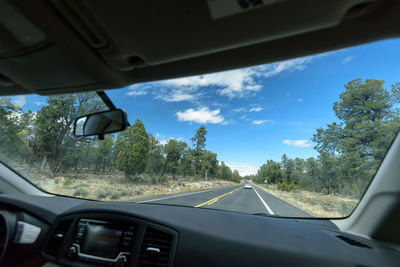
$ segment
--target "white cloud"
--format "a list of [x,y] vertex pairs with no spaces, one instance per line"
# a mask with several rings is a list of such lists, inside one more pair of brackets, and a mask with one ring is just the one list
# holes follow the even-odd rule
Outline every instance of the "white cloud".
[[178,88],[174,88],[170,90],[166,90],[164,89],[157,93],[156,99],[160,99],[166,102],[171,102],[190,101],[194,101],[201,97],[201,95],[197,90],[196,88],[190,87],[180,87]]
[[236,108],[231,110],[234,112],[238,112],[238,113],[242,112],[247,111],[246,108],[242,107],[240,108]]
[[238,112],[236,113],[245,112],[259,112],[263,110],[264,108],[260,106],[255,105],[251,105],[251,108],[247,109],[248,108],[243,107],[232,109],[232,112]]
[[305,69],[306,68],[306,64],[312,61],[316,56],[309,56],[307,57],[297,58],[283,61],[270,64],[263,65],[255,67],[254,68],[257,73],[257,75],[263,76],[264,78],[268,78],[276,75],[283,72],[288,71],[300,71]]
[[299,98],[298,97],[297,102],[302,102],[303,100],[303,98]]
[[270,120],[253,120],[252,123],[254,125],[259,125],[267,123],[268,124],[274,124],[274,121]]
[[254,107],[249,110],[251,112],[259,112],[263,110],[264,109],[260,106],[256,107]]
[[158,140],[161,145],[166,145],[168,143],[169,139],[161,139],[163,140]]
[[226,165],[232,169],[233,170],[237,170],[241,176],[256,174],[258,170],[258,167],[248,165],[240,163],[234,162],[226,162]]
[[305,69],[307,64],[316,58],[327,55],[327,53],[319,55],[292,59],[279,62],[252,67],[220,72],[216,73],[166,80],[154,83],[152,83],[162,89],[161,94],[158,92],[157,98],[170,102],[187,101],[192,101],[202,96],[199,92],[199,88],[216,87],[218,94],[228,97],[229,99],[236,98],[241,98],[253,95],[262,89],[262,80],[259,78],[268,78],[279,74],[283,72],[301,71]]
[[128,87],[128,91],[126,95],[136,97],[136,96],[140,96],[147,95],[148,94],[149,86],[150,85],[146,85],[136,84]]
[[[252,67],[201,75],[165,80],[161,81],[135,85],[130,86],[127,95],[132,96],[140,96],[152,93],[156,99],[160,99],[167,102],[175,102],[186,101],[198,103],[202,97],[207,96],[204,92],[208,89],[212,89],[222,96],[228,97],[229,99],[238,98],[243,98],[253,96],[262,89],[263,83],[263,79],[271,77],[279,74],[285,72],[301,71],[305,69],[310,62],[317,58],[323,57],[333,53],[333,52],[312,56],[302,57],[269,64]],[[285,93],[289,95],[290,91]]]
[[309,144],[307,140],[283,140],[282,144],[286,144],[290,146],[302,147],[302,148],[306,147],[310,147],[312,145],[310,144]]
[[17,96],[14,101],[14,105],[20,107],[20,108],[24,106],[26,103],[26,101],[25,96],[21,95],[19,96]]
[[241,98],[246,96],[261,89],[262,85],[255,80],[255,74],[253,68],[247,68],[243,69],[239,69],[203,75],[193,76],[175,79],[167,80],[159,82],[159,84],[168,88],[173,88],[173,90],[186,91],[190,94],[195,94],[198,90],[198,89],[212,86],[217,88],[219,94],[230,98]]
[[173,137],[165,138],[165,136],[158,133],[157,134],[156,132],[155,137],[159,142],[161,145],[165,145],[167,144],[169,140],[174,139],[178,141],[183,141],[185,140],[181,137],[177,137],[179,138]]
[[190,108],[184,111],[178,111],[176,114],[178,121],[183,121],[194,122],[204,124],[208,123],[215,124],[226,124],[222,115],[220,115],[220,109],[210,110],[206,107],[203,107],[196,110],[192,108]]
[[46,103],[43,101],[34,101],[34,104],[38,106],[44,105]]
[[220,103],[215,101],[211,103],[210,106],[218,107],[223,108],[229,107],[228,106],[228,104],[226,103]]
[[179,138],[169,137],[170,138],[158,140],[161,145],[165,145],[167,144],[169,140],[174,139],[178,141],[182,141],[184,140],[183,138]]
[[353,61],[354,57],[355,56],[347,56],[349,57],[345,57],[342,61],[342,63],[348,63],[352,61]]

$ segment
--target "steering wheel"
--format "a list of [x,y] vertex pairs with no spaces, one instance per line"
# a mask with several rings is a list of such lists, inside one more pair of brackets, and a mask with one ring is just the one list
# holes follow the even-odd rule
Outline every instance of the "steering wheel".
[[9,238],[9,224],[6,216],[1,210],[0,213],[0,265],[2,261],[8,244]]

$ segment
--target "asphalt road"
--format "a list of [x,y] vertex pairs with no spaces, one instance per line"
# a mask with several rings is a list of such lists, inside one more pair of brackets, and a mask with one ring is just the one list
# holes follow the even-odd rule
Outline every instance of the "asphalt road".
[[298,209],[284,201],[264,191],[256,186],[252,185],[253,189],[245,189],[243,184],[236,186],[232,186],[195,192],[183,193],[134,201],[137,203],[151,203],[175,205],[192,206],[198,208],[207,208],[225,210],[254,214],[259,213],[263,214],[290,217],[310,217],[308,214]]

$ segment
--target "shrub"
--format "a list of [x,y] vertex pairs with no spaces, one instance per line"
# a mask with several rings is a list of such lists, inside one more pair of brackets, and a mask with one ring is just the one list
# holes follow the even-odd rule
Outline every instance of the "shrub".
[[168,179],[166,175],[159,177],[158,181],[160,184],[164,184],[167,183]]
[[63,183],[63,187],[66,187],[72,185],[73,181],[69,179],[65,180]]
[[288,190],[286,191],[290,191],[298,189],[297,188],[297,187],[294,183],[290,183],[288,186]]
[[277,188],[277,189],[282,191],[286,191],[290,192],[289,191],[297,189],[297,186],[293,183],[287,184],[284,180],[282,183],[278,183]]
[[278,183],[277,188],[279,190],[283,191],[287,191],[288,186],[286,182],[284,181],[280,183]]
[[154,184],[152,185],[157,184],[157,177],[155,176],[151,176],[151,184]]
[[132,194],[131,190],[124,188],[123,188],[119,190],[121,194],[121,196],[128,196],[132,195]]
[[80,184],[81,183],[77,184],[75,184],[75,185],[71,187],[74,189],[76,189],[88,187],[88,184],[84,183]]
[[328,194],[328,190],[325,188],[323,188],[321,192],[322,192],[322,193],[327,195]]
[[110,199],[115,200],[117,200],[124,196],[128,196],[132,195],[132,191],[126,188],[122,188],[120,189],[106,189],[106,191],[108,191]]
[[96,191],[96,197],[99,199],[103,199],[107,197],[112,194],[112,190],[111,189],[106,187],[107,188],[101,188]]
[[122,193],[119,191],[112,191],[110,195],[110,199],[115,200],[119,199],[120,197],[121,199]]
[[73,194],[73,196],[80,196],[84,197],[89,195],[89,193],[86,189],[82,188],[79,188],[75,190]]
[[363,193],[362,189],[361,191],[360,189],[357,185],[353,183],[352,185],[351,196],[358,198],[362,198],[361,197]]
[[143,176],[145,175],[132,175],[127,177],[127,181],[128,181],[135,184],[145,184],[149,181],[145,179],[147,178]]
[[134,191],[133,194],[136,195],[142,195],[143,193],[144,192],[137,190],[139,191]]

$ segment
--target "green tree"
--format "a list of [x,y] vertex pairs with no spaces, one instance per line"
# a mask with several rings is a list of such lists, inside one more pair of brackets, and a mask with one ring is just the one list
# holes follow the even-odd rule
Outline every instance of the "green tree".
[[[32,131],[32,126],[31,122],[34,116],[31,110],[25,113],[18,107],[13,104],[12,103],[10,98],[2,97],[0,99],[0,146],[2,150],[1,160],[9,164],[15,161],[21,162],[25,161],[31,165],[32,163],[32,150],[30,147],[30,143]],[[19,156],[23,153],[24,157]]]
[[201,156],[201,163],[202,167],[204,170],[204,176],[206,181],[208,178],[208,174],[210,173],[214,176],[216,173],[218,166],[217,154],[213,153],[210,151],[206,150]]
[[230,168],[222,161],[219,167],[218,168],[217,173],[217,177],[224,180],[232,180],[232,172]]
[[43,163],[48,162],[51,172],[53,175],[59,171],[62,167],[63,160],[62,159],[68,149],[70,144],[65,139],[72,136],[72,124],[77,116],[104,109],[105,105],[95,93],[78,93],[80,94],[75,94],[55,96],[49,96],[47,99],[47,105],[42,107],[37,114],[35,124],[35,137],[33,141],[37,156],[43,158]]
[[311,181],[312,185],[312,188],[313,192],[316,192],[317,188],[316,187],[317,181],[319,178],[319,164],[317,160],[315,158],[311,157],[306,160],[305,165],[306,172]]
[[114,141],[113,136],[109,135],[108,135],[104,137],[104,140],[97,140],[96,145],[93,152],[94,153],[95,169],[96,170],[102,170],[103,172],[111,168],[112,164],[113,156],[113,151]]
[[288,158],[286,154],[283,154],[281,162],[282,167],[283,171],[283,181],[284,181],[288,184],[293,182],[294,178],[293,172],[295,171],[295,163],[293,160],[293,159]]
[[282,181],[282,172],[281,167],[279,163],[272,160],[267,160],[267,163],[262,165],[258,170],[256,178],[258,183],[263,183],[265,179],[266,180],[270,183],[276,184],[277,183]]
[[196,177],[197,170],[199,167],[201,156],[202,155],[206,145],[206,136],[207,132],[206,127],[202,126],[197,129],[197,130],[195,134],[191,139],[192,143],[193,143],[194,155],[194,177]]
[[234,170],[232,173],[232,181],[237,183],[241,183],[240,182],[242,178],[239,173],[238,170]]
[[[356,79],[349,82],[345,85],[346,90],[340,95],[340,101],[335,102],[333,108],[336,115],[340,122],[329,124],[326,129],[319,128],[313,138],[313,140],[316,144],[315,148],[320,152],[320,156],[325,175],[332,173],[337,173],[338,184],[337,189],[341,189],[345,183],[364,190],[372,177],[374,172],[378,167],[384,156],[386,151],[398,130],[400,125],[399,121],[397,105],[399,102],[399,83],[392,86],[392,94],[383,87],[384,81],[380,80],[370,79],[364,80],[360,79]],[[326,170],[327,166],[337,166],[328,163],[334,158],[339,166],[339,170]],[[331,179],[328,177],[321,177],[322,180]],[[329,188],[329,192],[334,192],[333,188]]]
[[149,134],[149,149],[148,162],[146,172],[149,174],[157,175],[160,174],[163,168],[165,159],[164,158],[162,152],[162,146],[160,143],[153,135]]
[[164,169],[162,175],[163,176],[169,166],[169,168],[173,176],[173,179],[176,179],[176,175],[178,170],[178,165],[183,153],[187,146],[186,142],[180,141],[175,140],[177,139],[170,139],[166,145],[164,147],[163,151],[166,156],[165,164]]
[[194,157],[194,150],[188,147],[188,148],[183,151],[181,162],[181,173],[184,178],[185,176],[190,174],[193,173]]
[[149,139],[143,123],[138,119],[137,119],[135,123],[131,125],[128,129],[118,135],[115,145],[116,149],[117,157],[116,166],[119,170],[124,171],[125,175],[127,179],[131,176],[135,176],[144,172],[146,168],[148,158],[149,146]]
[[330,194],[334,194],[335,192],[335,187],[337,186],[338,176],[338,171],[337,158],[333,155],[323,152],[319,154],[319,160],[321,163],[321,175],[323,184],[328,188],[329,195]]

